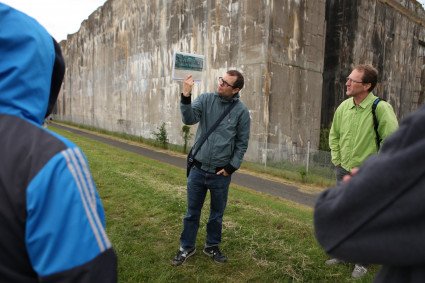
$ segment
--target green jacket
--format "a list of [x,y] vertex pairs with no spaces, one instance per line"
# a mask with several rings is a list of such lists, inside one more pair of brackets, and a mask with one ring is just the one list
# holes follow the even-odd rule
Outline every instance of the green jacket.
[[[195,157],[195,159],[202,163],[202,169],[213,173],[217,167],[222,167],[230,174],[239,168],[242,162],[245,153],[247,149],[250,131],[250,117],[248,109],[240,100],[226,117],[222,121],[215,130],[207,139]],[[181,96],[181,101],[180,105],[183,123],[187,125],[193,125],[199,122],[198,128],[195,138],[195,144],[208,130],[216,121],[230,104],[231,100],[226,100],[222,98],[216,93],[203,93],[191,103],[191,97],[187,97]],[[239,93],[233,97],[233,100],[239,100]]]
[[[334,165],[341,165],[345,170],[349,171],[353,168],[361,165],[365,159],[379,151],[376,144],[376,137],[374,129],[372,111],[372,104],[377,97],[370,93],[357,107],[354,103],[353,98],[349,98],[342,102],[335,112],[329,136],[329,144],[331,149],[332,161]],[[381,145],[384,140],[398,128],[398,124],[396,116],[391,105],[388,102],[382,101],[378,103],[376,110],[376,115],[379,123],[378,132],[382,140]]]

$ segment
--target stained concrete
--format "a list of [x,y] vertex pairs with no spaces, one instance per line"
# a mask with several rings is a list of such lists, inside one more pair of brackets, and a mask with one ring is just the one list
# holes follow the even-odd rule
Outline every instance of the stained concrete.
[[269,149],[276,149],[280,152],[289,152],[295,148],[305,148],[309,143],[314,151],[318,146],[321,127],[329,126],[335,107],[344,99],[344,80],[352,66],[358,63],[374,63],[382,73],[381,84],[376,91],[392,104],[400,118],[418,107],[424,100],[425,70],[424,48],[425,44],[424,11],[415,0],[254,0],[201,0],[195,1],[173,0],[109,0],[82,23],[80,30],[61,43],[67,66],[64,84],[57,104],[57,114],[59,118],[100,128],[151,138],[160,125],[164,122],[170,143],[183,144],[181,132],[182,124],[179,109],[179,96],[181,83],[171,79],[173,52],[178,51],[205,55],[206,66],[201,83],[197,84],[193,92],[195,97],[202,92],[216,90],[217,78],[229,69],[240,69],[246,77],[246,85],[241,93],[242,99],[249,109],[252,120],[251,137],[246,159],[260,162]]
[[371,63],[377,68],[380,74],[375,94],[387,100],[393,107],[399,119],[401,119],[416,109],[423,103],[425,95],[425,12],[423,8],[417,1],[401,0],[358,0],[354,1],[337,0],[326,2],[326,19],[327,23],[324,74],[322,112],[322,123],[325,127],[330,125],[335,109],[345,98],[345,86],[346,78],[356,64],[365,63]]

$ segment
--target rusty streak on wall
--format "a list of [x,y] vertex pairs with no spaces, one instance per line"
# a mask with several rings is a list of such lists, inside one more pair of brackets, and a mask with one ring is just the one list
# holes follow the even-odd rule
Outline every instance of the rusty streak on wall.
[[68,36],[66,41],[61,42],[67,65],[65,81],[58,103],[58,115],[68,120],[109,130],[150,138],[160,125],[165,121],[170,143],[183,144],[181,133],[182,124],[179,106],[180,83],[171,79],[172,58],[174,50],[205,55],[206,67],[202,82],[194,90],[195,96],[203,92],[216,90],[217,80],[227,69],[240,69],[246,77],[246,84],[240,95],[250,110],[252,121],[250,144],[246,157],[251,160],[258,160],[269,142],[284,147],[294,144],[305,145],[309,139],[315,147],[318,142],[320,126],[321,86],[322,79],[325,25],[324,20],[325,0],[310,1],[306,0],[217,1],[211,0],[200,1],[168,0],[157,1],[141,0],[109,0],[83,23],[78,33]]
[[245,74],[246,84],[241,94],[250,111],[252,122],[250,143],[246,157],[250,160],[258,161],[271,149],[283,152],[295,147],[305,147],[309,141],[313,149],[318,147],[321,127],[329,127],[335,109],[345,97],[345,79],[355,64],[372,62],[382,74],[376,92],[393,104],[399,119],[414,110],[424,101],[425,69],[425,42],[424,9],[414,0],[228,0],[199,0],[195,1],[175,0],[109,0],[83,23],[78,33],[71,35],[61,43],[67,66],[64,85],[58,101],[58,115],[67,120],[104,129],[153,139],[152,133],[165,121],[170,143],[183,144],[181,133],[182,124],[179,108],[180,83],[171,79],[172,52],[178,51],[205,55],[206,67],[202,81],[193,91],[195,96],[206,91],[215,91],[218,77],[229,69],[239,69]]
[[421,5],[415,0],[355,0],[351,1],[343,0],[327,1],[326,14],[327,25],[325,54],[322,111],[322,127],[329,127],[336,107],[345,99],[345,79],[356,64],[365,63],[371,63],[377,68],[380,74],[377,87],[374,93],[391,103],[399,119],[414,111],[423,103],[425,94],[425,44],[425,12]]

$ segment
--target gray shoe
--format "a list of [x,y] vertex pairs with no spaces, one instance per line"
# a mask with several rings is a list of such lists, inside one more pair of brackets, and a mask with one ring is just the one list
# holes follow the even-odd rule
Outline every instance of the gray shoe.
[[205,254],[212,258],[215,262],[220,263],[224,263],[227,261],[227,257],[223,254],[221,252],[218,246],[214,246],[210,247],[205,247],[203,251],[204,253]]
[[356,263],[353,271],[352,274],[353,279],[354,278],[360,278],[364,276],[367,272],[367,268],[361,265],[357,264]]
[[194,247],[193,249],[187,250],[181,250],[180,248],[176,255],[172,261],[172,265],[174,266],[178,266],[182,264],[186,261],[186,259],[193,255],[196,251],[196,250]]
[[335,265],[340,263],[344,263],[344,261],[336,258],[331,258],[333,259],[326,260],[325,263],[327,265]]

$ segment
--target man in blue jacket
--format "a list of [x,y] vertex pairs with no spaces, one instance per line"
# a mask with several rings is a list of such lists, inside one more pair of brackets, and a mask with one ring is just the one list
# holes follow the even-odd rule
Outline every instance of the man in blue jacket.
[[219,249],[222,233],[222,224],[224,212],[227,203],[228,191],[232,173],[240,167],[244,155],[247,150],[250,130],[250,117],[248,109],[239,99],[239,93],[244,85],[244,79],[241,73],[235,70],[230,70],[219,78],[217,93],[203,93],[191,103],[191,93],[194,82],[192,76],[188,76],[184,82],[180,105],[183,123],[187,125],[199,124],[195,139],[194,149],[200,146],[196,143],[206,133],[232,103],[236,103],[229,113],[201,146],[195,158],[194,165],[189,174],[187,184],[187,211],[183,222],[184,226],[180,239],[180,248],[172,262],[174,266],[180,265],[196,251],[195,245],[202,207],[208,190],[210,191],[211,201],[210,215],[207,225],[207,235],[203,252],[212,258],[215,262],[222,263],[226,262],[227,258]]
[[43,121],[51,112],[55,103],[62,83],[65,67],[59,46],[43,27],[30,17],[0,2],[0,177],[0,282],[117,282],[117,266],[116,257],[105,231],[105,221],[103,208],[83,153],[74,144],[42,127]]

